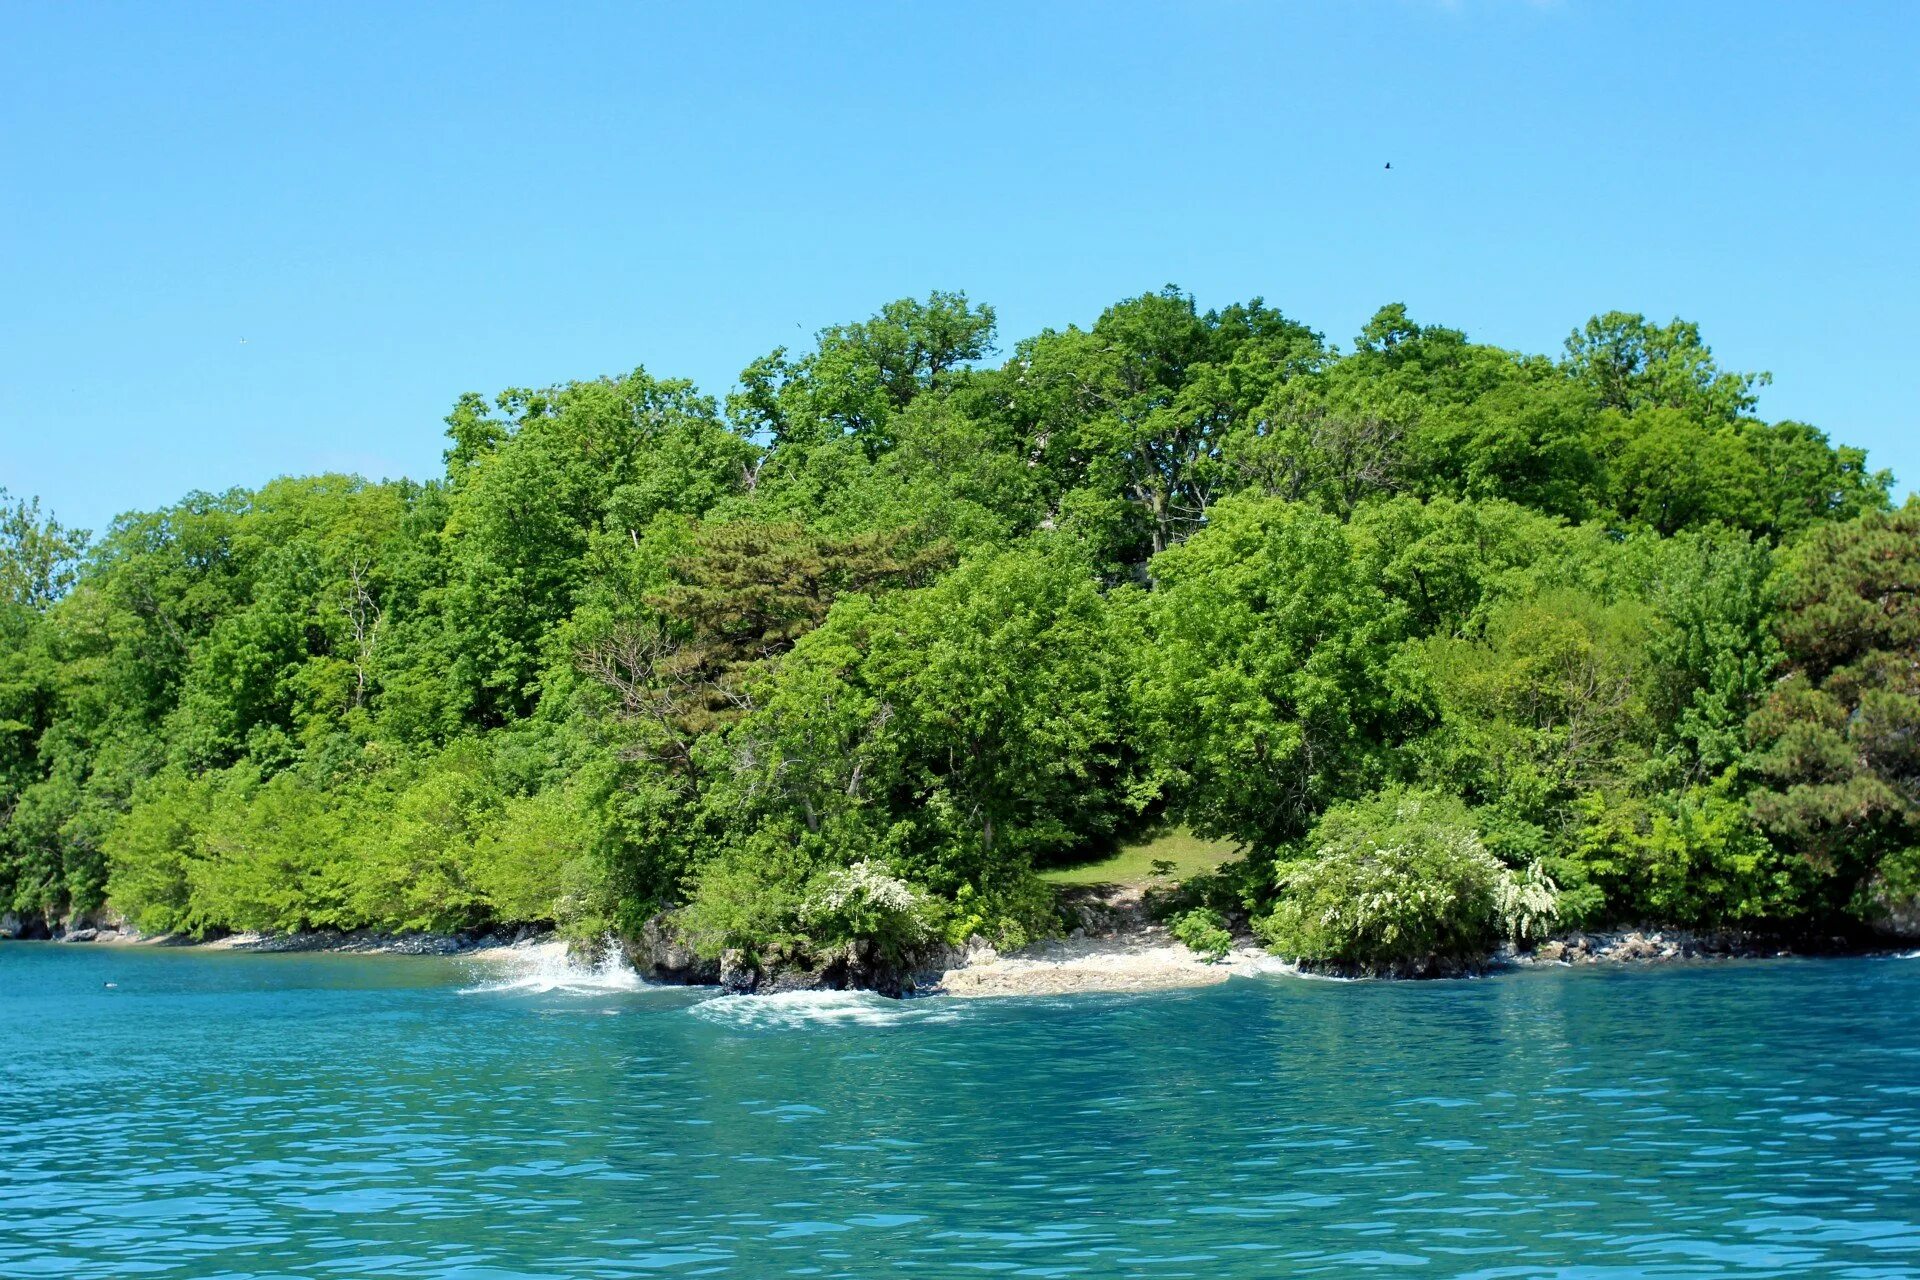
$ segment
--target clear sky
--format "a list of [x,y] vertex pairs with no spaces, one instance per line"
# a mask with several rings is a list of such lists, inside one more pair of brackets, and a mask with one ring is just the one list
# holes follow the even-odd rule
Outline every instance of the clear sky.
[[0,483],[95,529],[117,512],[286,473],[438,474],[443,416],[458,393],[621,372],[639,363],[723,394],[749,358],[903,295],[958,288],[999,308],[1003,340],[1095,317],[1106,303],[1175,281],[1209,307],[1258,294],[1345,345],[1382,302],[1504,345],[1550,352],[1589,314],[1615,308],[1698,320],[1724,365],[1774,372],[1761,412],[1812,421],[1920,486],[1920,365],[1910,323],[1920,274],[1920,4],[1546,3],[827,5],[52,4],[14,0],[0,18]]

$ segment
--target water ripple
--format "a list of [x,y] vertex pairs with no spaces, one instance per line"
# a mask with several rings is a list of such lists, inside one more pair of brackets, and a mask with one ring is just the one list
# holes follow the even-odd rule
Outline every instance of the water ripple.
[[1890,959],[1517,974],[1468,984],[1244,983],[1144,998],[897,1002],[848,992],[721,999],[524,957],[485,962],[379,957],[235,955],[0,944],[0,1005],[12,1051],[0,1060],[0,1277],[509,1277],[1007,1275],[1112,1277],[1421,1276],[1475,1277],[1916,1277],[1920,1263],[1920,968]]

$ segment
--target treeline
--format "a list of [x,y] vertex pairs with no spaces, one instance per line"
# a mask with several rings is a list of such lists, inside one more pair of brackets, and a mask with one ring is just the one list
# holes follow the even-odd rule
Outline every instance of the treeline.
[[[1549,923],[1861,927],[1900,909],[1920,879],[1920,508],[1891,509],[1888,477],[1811,426],[1755,417],[1758,376],[1721,369],[1693,325],[1614,313],[1587,322],[1557,359],[1500,350],[1385,307],[1345,352],[1258,300],[1205,313],[1171,287],[1114,305],[1090,327],[1042,331],[998,359],[993,311],[952,293],[903,302],[752,362],[725,403],[649,373],[459,399],[449,418],[445,477],[425,483],[290,478],[121,517],[95,542],[12,500],[0,540],[0,904],[50,919],[111,905],[145,929],[459,928],[512,920],[630,931],[663,910],[701,950],[814,956],[862,939],[891,952],[976,931],[1016,940],[1055,924],[1034,872],[1170,820],[1242,843],[1249,857],[1199,897],[1252,915],[1283,950],[1332,957],[1466,949]],[[1389,904],[1346,921],[1342,903]]]

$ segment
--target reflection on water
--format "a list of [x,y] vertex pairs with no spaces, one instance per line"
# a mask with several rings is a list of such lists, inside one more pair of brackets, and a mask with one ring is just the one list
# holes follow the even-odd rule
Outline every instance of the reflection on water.
[[0,1064],[0,1276],[347,1276],[496,1277],[961,1275],[1261,1277],[1279,1275],[1873,1277],[1920,1276],[1920,968],[1896,959],[1544,972],[1440,984],[1329,984],[1275,976],[1186,993],[1045,1000],[892,1002],[850,993],[727,1000],[529,957],[488,962],[379,957],[261,956],[0,943],[0,1008],[10,1050]]

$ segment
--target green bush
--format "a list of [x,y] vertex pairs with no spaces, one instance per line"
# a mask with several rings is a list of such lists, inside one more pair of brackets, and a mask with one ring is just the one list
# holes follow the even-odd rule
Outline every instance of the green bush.
[[1598,923],[1650,921],[1697,927],[1748,926],[1789,919],[1810,894],[1811,865],[1776,848],[1756,824],[1731,772],[1710,783],[1644,798],[1594,792],[1574,802],[1573,848],[1553,863],[1556,873],[1582,888],[1582,895],[1604,896],[1605,911],[1582,912],[1582,919]]
[[605,878],[596,855],[606,824],[590,798],[569,786],[552,788],[506,802],[499,820],[484,832],[471,852],[472,882],[495,919],[525,921],[552,921],[574,934],[603,931],[607,916],[602,882]]
[[798,913],[814,940],[836,948],[857,943],[873,943],[888,960],[901,961],[926,944],[934,935],[934,907],[928,897],[879,863],[864,861],[823,871],[812,879]]
[[1875,878],[1863,885],[1853,906],[1853,913],[1871,926],[1891,932],[1911,934],[1916,924],[1920,924],[1920,847],[1893,852],[1884,859]]
[[977,934],[1002,951],[1016,950],[1042,938],[1056,935],[1062,926],[1060,907],[1054,887],[1030,872],[981,889],[965,883],[956,892],[941,929],[949,945],[962,947]]
[[1175,938],[1212,963],[1223,960],[1232,947],[1233,938],[1226,926],[1226,920],[1220,913],[1209,908],[1202,907],[1190,910],[1173,917],[1170,930]]
[[1273,871],[1272,861],[1249,857],[1226,860],[1211,870],[1184,878],[1163,896],[1155,895],[1169,916],[1195,908],[1208,908],[1219,913],[1257,911],[1270,899]]
[[810,852],[766,833],[755,833],[747,839],[718,850],[690,879],[687,903],[676,913],[679,925],[697,953],[712,960],[731,947],[755,956],[804,944],[800,915],[805,901],[805,888],[815,868]]
[[1292,958],[1379,973],[1424,964],[1468,962],[1484,957],[1506,936],[1538,936],[1555,916],[1555,889],[1538,871],[1519,880],[1485,849],[1462,803],[1451,798],[1392,789],[1367,801],[1333,808],[1318,822],[1305,843],[1307,857],[1281,864],[1276,873],[1277,902],[1255,927],[1277,952]]
[[187,860],[208,820],[213,797],[209,780],[188,778],[182,771],[170,769],[148,780],[136,791],[134,808],[110,831],[105,844],[109,867],[108,891],[115,905],[138,929],[167,933],[189,925],[190,893],[187,875]]
[[196,933],[218,927],[261,932],[284,932],[321,928],[350,928],[362,923],[352,908],[357,867],[346,853],[352,810],[291,772],[262,781],[251,764],[229,770],[186,871],[191,905],[188,924]]

